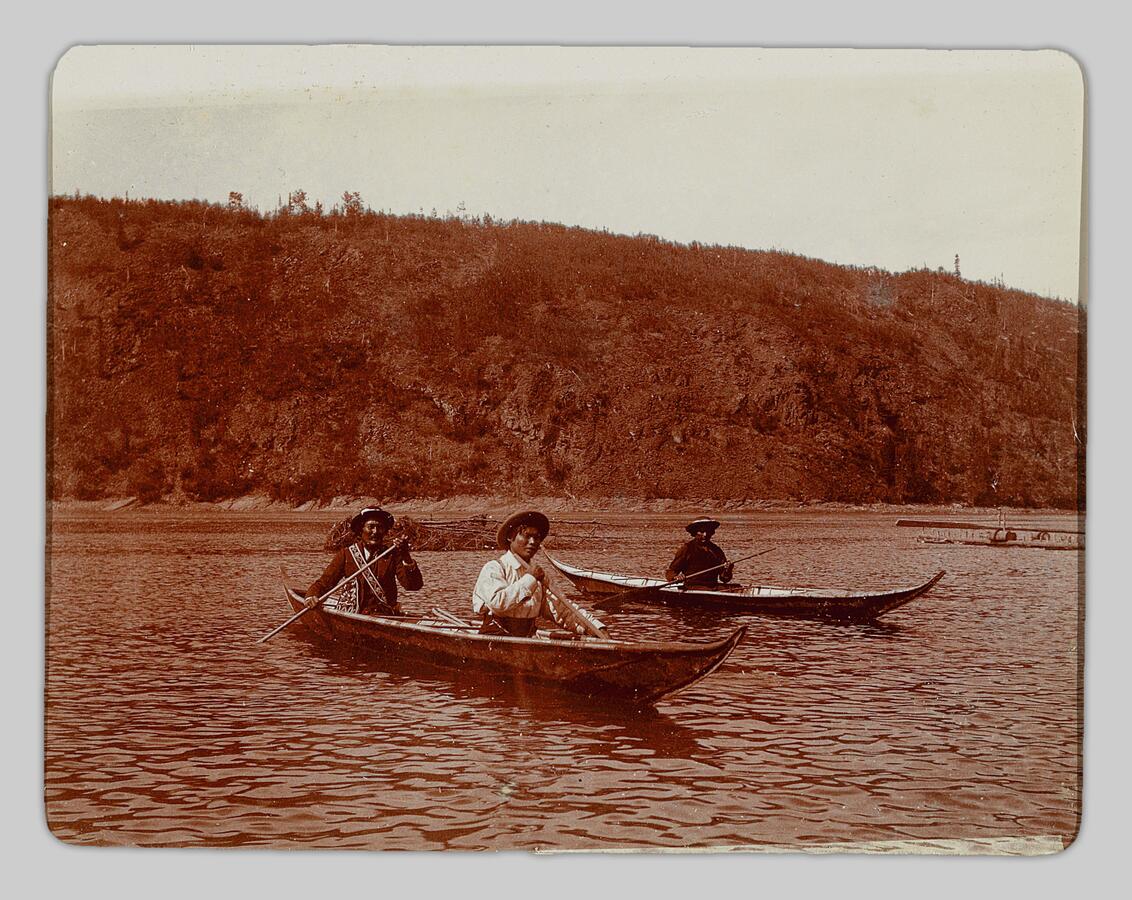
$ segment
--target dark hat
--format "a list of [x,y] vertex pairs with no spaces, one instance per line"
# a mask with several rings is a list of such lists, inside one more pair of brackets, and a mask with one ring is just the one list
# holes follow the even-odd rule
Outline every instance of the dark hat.
[[380,508],[374,507],[367,507],[358,512],[350,521],[350,528],[354,533],[359,534],[366,521],[375,519],[383,523],[386,530],[391,529],[395,521],[392,514]]
[[690,534],[694,534],[698,531],[705,530],[710,534],[714,532],[721,524],[717,521],[706,517],[697,519],[687,525],[685,530]]
[[497,532],[496,540],[498,549],[504,550],[509,548],[510,536],[521,527],[532,526],[538,529],[541,537],[545,538],[550,529],[550,523],[547,517],[538,511],[523,511],[511,515],[501,524]]

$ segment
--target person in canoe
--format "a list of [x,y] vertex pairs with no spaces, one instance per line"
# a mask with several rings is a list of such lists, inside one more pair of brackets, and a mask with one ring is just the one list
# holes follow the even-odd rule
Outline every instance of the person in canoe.
[[[676,581],[683,576],[693,576],[682,583],[687,587],[708,588],[730,582],[733,572],[733,564],[729,563],[723,550],[711,540],[720,523],[711,518],[699,518],[687,525],[685,530],[693,537],[680,547],[666,573],[666,581]],[[709,568],[713,571],[703,572]]]
[[398,599],[398,583],[409,592],[419,590],[424,584],[417,562],[411,557],[411,546],[406,536],[386,545],[385,538],[395,522],[393,515],[383,509],[370,507],[363,509],[351,519],[350,527],[358,540],[338,550],[323,573],[306,591],[307,605],[314,605],[317,599],[345,578],[361,569],[376,556],[393,547],[394,551],[345,585],[338,609],[372,615],[403,615]]
[[566,620],[548,599],[549,575],[533,559],[550,529],[548,517],[536,511],[526,511],[512,514],[499,527],[496,538],[497,549],[504,551],[500,557],[489,561],[483,566],[472,595],[473,612],[482,617],[481,633],[529,637],[536,633],[538,617],[550,619],[571,632],[579,632],[577,624]]

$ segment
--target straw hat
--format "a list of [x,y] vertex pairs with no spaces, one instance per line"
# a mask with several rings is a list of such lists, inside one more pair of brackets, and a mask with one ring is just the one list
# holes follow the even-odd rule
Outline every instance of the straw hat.
[[544,514],[531,510],[513,513],[499,527],[496,537],[497,548],[501,550],[509,549],[510,537],[518,528],[529,526],[537,528],[541,538],[545,538],[550,529],[550,522]]
[[694,534],[698,531],[706,530],[710,536],[720,526],[720,522],[706,517],[697,519],[686,526],[685,530],[690,534]]
[[375,519],[383,523],[385,530],[388,531],[393,525],[395,520],[392,514],[380,508],[371,507],[367,507],[358,512],[350,521],[350,528],[356,534],[360,534],[362,528],[366,521]]

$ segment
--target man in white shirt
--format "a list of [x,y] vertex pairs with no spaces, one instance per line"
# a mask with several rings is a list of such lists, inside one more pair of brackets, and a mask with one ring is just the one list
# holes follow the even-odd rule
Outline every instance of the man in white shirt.
[[497,531],[497,548],[505,551],[500,558],[491,560],[483,566],[473,593],[472,602],[474,612],[484,618],[481,633],[502,634],[523,637],[530,637],[536,632],[538,616],[557,620],[552,605],[547,601],[546,590],[549,582],[547,572],[531,561],[549,531],[550,523],[546,516],[536,511],[523,511],[507,518]]

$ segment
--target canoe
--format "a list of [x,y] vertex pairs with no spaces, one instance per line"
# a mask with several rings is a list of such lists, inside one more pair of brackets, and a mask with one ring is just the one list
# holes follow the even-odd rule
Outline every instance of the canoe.
[[824,589],[759,586],[723,585],[709,589],[668,586],[661,580],[580,569],[550,557],[551,563],[583,593],[597,595],[619,594],[635,588],[639,591],[628,596],[634,601],[752,613],[849,621],[870,621],[919,597],[935,585],[946,572],[940,571],[925,582],[915,586],[891,591],[861,593]]
[[[541,633],[529,638],[479,634],[477,622],[461,627],[439,616],[393,617],[363,615],[323,607],[307,613],[291,627],[313,641],[347,653],[412,659],[435,671],[491,673],[551,688],[584,694],[600,700],[649,705],[705,678],[721,665],[746,633],[745,625],[720,640],[705,642],[635,642],[584,637],[560,638]],[[304,607],[303,596],[286,587],[287,601],[296,613]]]

